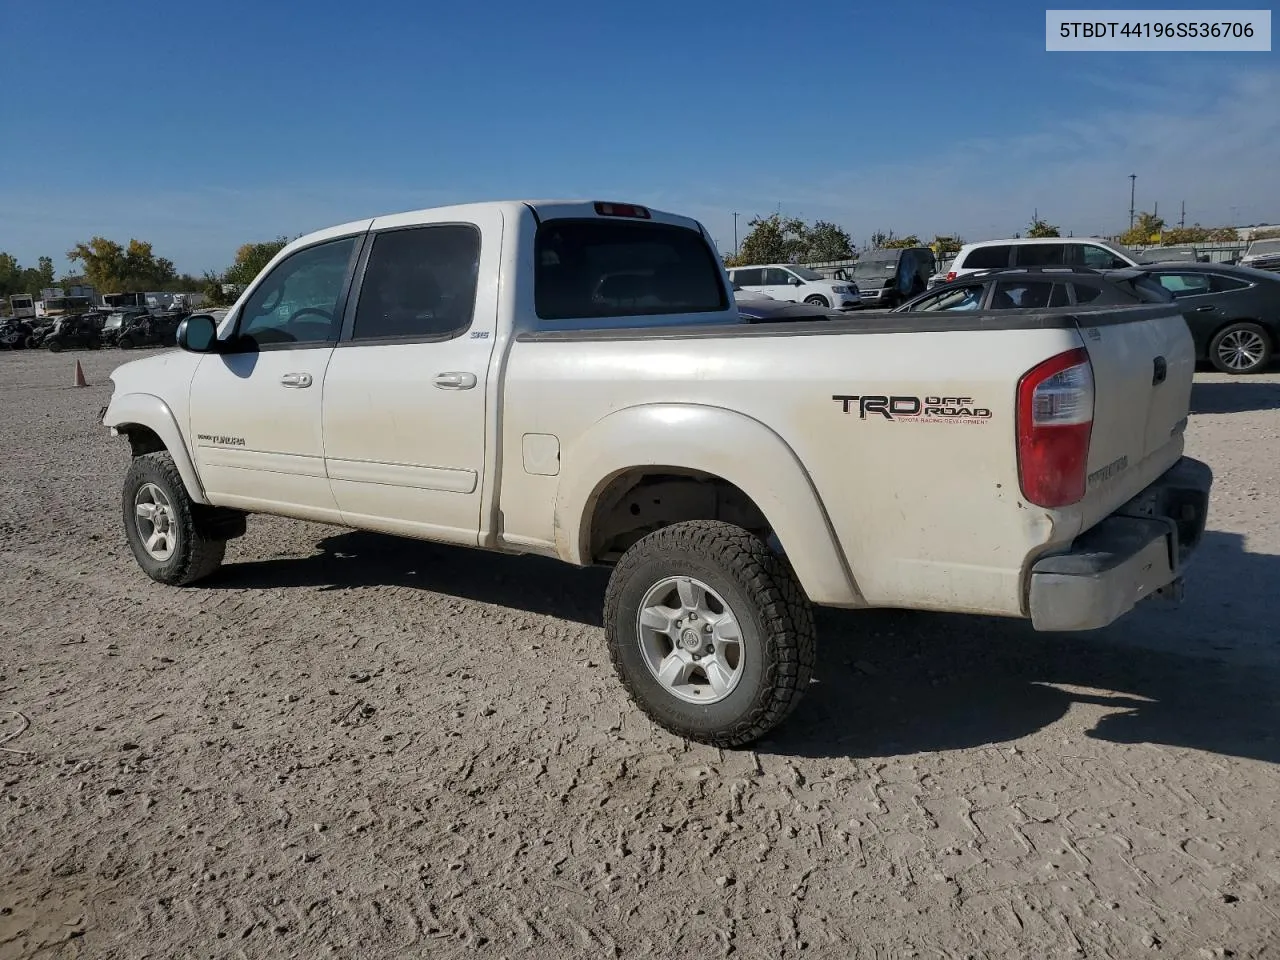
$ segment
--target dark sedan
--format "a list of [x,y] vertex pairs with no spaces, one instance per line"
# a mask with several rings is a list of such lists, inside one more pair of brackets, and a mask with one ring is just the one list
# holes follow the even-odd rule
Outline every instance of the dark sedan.
[[1047,309],[1133,305],[1138,303],[1169,302],[1174,297],[1138,268],[1104,272],[1080,267],[1028,267],[999,269],[965,274],[956,280],[926,292],[894,309],[894,313],[1018,309]]
[[1274,350],[1280,343],[1280,274],[1248,267],[1217,264],[1182,263],[1176,264],[1160,263],[1136,267],[1168,290],[1182,307],[1195,343],[1199,360],[1208,360],[1217,370],[1230,374],[1249,374],[1266,371]]
[[799,322],[822,321],[836,319],[847,319],[848,313],[803,303],[799,304],[771,299],[736,300],[739,316],[745,323]]

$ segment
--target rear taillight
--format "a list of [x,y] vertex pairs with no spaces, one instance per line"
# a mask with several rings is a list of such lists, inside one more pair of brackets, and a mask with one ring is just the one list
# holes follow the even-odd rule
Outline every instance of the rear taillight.
[[1078,502],[1085,495],[1087,463],[1094,412],[1094,380],[1087,350],[1079,348],[1059,354],[1038,365],[1020,379],[1017,392],[1017,427],[1019,475],[1022,494],[1032,504],[1049,508],[1062,507]]
[[953,281],[957,276],[957,271],[949,271],[946,276],[946,281],[949,282]]

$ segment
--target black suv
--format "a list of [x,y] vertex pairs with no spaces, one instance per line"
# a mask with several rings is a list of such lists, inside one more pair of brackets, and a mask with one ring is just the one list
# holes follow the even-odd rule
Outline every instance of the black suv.
[[1080,267],[1028,267],[997,269],[965,274],[944,286],[935,288],[895,308],[894,313],[1020,309],[1046,309],[1085,306],[1097,307],[1172,302],[1173,295],[1139,268],[1101,271]]

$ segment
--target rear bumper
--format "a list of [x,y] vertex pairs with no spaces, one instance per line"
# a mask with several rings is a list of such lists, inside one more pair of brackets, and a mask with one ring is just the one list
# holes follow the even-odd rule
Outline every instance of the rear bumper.
[[1202,462],[1186,457],[1125,505],[1076,539],[1067,552],[1039,559],[1030,571],[1029,608],[1034,629],[1041,631],[1081,631],[1101,628],[1120,618],[1142,600],[1158,593],[1174,601],[1181,599],[1181,573],[1203,536],[1213,472]]

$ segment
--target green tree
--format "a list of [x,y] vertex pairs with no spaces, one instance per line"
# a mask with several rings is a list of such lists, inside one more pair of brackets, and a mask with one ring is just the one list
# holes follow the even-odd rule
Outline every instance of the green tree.
[[55,285],[55,276],[52,257],[43,256],[38,258],[38,266],[23,268],[12,254],[0,252],[0,300],[5,300],[13,294],[28,294],[39,297],[40,290]]
[[1055,238],[1061,236],[1058,226],[1050,224],[1043,219],[1036,216],[1031,222],[1026,234],[1030,238]]
[[171,261],[166,258],[156,256],[150,243],[133,239],[125,246],[101,236],[95,236],[89,242],[77,244],[67,255],[70,261],[81,265],[86,280],[101,293],[118,292],[137,292],[162,289],[176,278],[176,272]]
[[905,237],[888,239],[881,245],[885,249],[901,249],[920,246],[921,242],[917,235],[912,234]]
[[241,285],[247,285],[254,280],[272,258],[290,242],[286,236],[280,236],[276,240],[244,244],[237,250],[233,264],[228,268],[223,277],[223,282]]
[[877,230],[873,232],[870,238],[870,246],[874,249],[879,249],[886,248],[889,243],[893,242],[896,238],[896,234],[892,231]]
[[1187,227],[1178,227],[1170,229],[1163,234],[1162,243],[1168,246],[1188,245],[1208,241],[1212,231],[1197,224]]
[[934,241],[929,245],[935,254],[940,256],[958,252],[963,245],[963,239],[958,236],[950,236],[936,235]]
[[805,258],[808,248],[808,229],[805,223],[797,218],[785,218],[776,213],[765,218],[755,217],[749,223],[750,230],[743,240],[737,256],[728,258],[725,263],[730,266],[756,264],[797,262]]
[[1119,237],[1120,242],[1128,246],[1141,246],[1159,243],[1164,226],[1165,221],[1152,213],[1142,212],[1138,216],[1134,226]]
[[807,249],[803,258],[807,262],[820,262],[852,259],[854,255],[851,238],[846,231],[834,223],[818,220],[807,231]]

